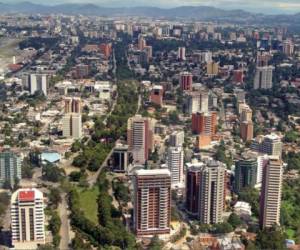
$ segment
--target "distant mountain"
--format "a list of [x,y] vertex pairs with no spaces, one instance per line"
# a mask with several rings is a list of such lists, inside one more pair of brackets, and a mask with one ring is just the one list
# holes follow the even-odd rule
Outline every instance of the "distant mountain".
[[73,15],[81,14],[83,15],[106,16],[138,16],[160,18],[176,18],[202,20],[222,20],[244,22],[264,22],[266,21],[271,23],[275,21],[276,23],[281,22],[291,22],[296,23],[300,21],[300,13],[295,15],[270,15],[256,14],[240,10],[224,10],[212,7],[204,6],[185,6],[167,9],[152,7],[113,8],[109,8],[91,4],[63,4],[50,6],[39,4],[34,4],[30,2],[21,2],[23,3],[9,4],[0,3],[0,13],[11,13],[40,14],[50,14],[57,13]]

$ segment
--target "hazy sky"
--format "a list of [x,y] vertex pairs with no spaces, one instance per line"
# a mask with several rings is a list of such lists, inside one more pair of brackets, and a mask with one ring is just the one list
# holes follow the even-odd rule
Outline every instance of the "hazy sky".
[[[169,7],[173,7],[185,5],[206,5],[229,9],[238,8],[249,10],[258,11],[260,10],[270,12],[300,12],[300,0],[151,0],[153,1],[145,0],[53,0],[49,1],[37,0],[31,0],[31,2],[45,4],[72,3],[92,3],[100,5],[111,6],[111,7],[116,6],[146,6]],[[10,3],[15,2],[20,2],[24,0],[0,0],[0,2]]]

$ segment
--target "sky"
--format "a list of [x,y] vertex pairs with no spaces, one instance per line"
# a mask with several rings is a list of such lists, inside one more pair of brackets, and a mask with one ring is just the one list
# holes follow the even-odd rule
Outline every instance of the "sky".
[[[263,11],[269,13],[293,13],[300,12],[300,0],[151,0],[153,1],[145,0],[51,0],[51,4],[70,3],[94,3],[94,4],[112,7],[116,7],[147,6],[152,6],[159,7],[168,8],[186,5],[192,6],[203,5],[216,7],[226,9],[242,9],[250,11],[259,12]],[[25,0],[31,2],[45,4],[50,4],[48,1],[38,0]],[[0,2],[8,3],[25,1],[23,0],[0,0]]]

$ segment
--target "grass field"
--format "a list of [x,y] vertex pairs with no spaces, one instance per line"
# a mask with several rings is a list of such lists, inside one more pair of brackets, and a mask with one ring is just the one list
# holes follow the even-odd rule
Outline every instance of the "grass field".
[[99,190],[98,187],[94,187],[90,189],[78,188],[78,190],[80,197],[80,205],[84,214],[86,218],[95,223],[98,224],[98,218],[97,214],[98,212],[97,199],[99,194]]

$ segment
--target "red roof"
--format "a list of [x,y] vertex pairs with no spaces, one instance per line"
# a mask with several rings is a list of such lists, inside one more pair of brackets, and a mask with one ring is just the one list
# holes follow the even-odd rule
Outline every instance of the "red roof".
[[34,191],[20,191],[19,194],[19,201],[33,201],[35,197],[35,195]]

